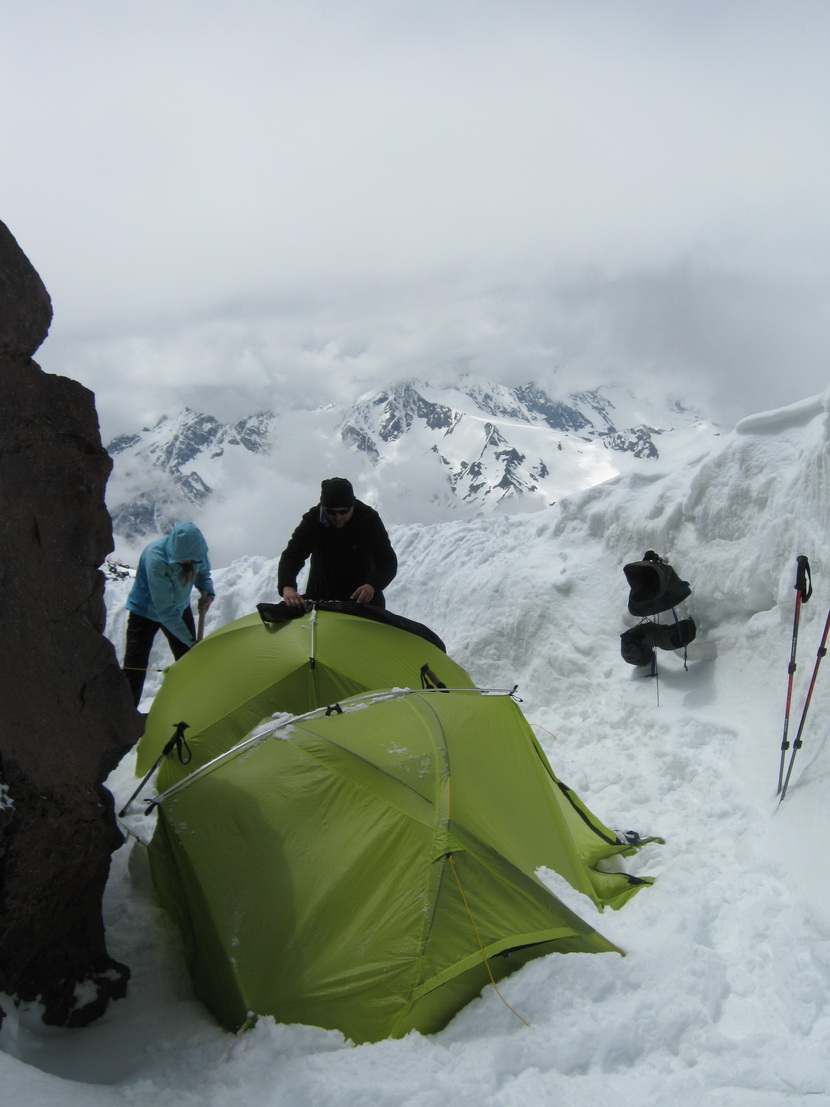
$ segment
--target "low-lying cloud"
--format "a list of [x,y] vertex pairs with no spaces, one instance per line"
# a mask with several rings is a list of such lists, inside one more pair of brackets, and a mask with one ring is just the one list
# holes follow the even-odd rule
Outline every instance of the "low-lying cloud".
[[106,438],[187,403],[225,418],[261,407],[314,405],[408,375],[426,377],[468,371],[505,380],[538,379],[591,384],[632,373],[700,392],[723,421],[822,390],[827,357],[830,149],[825,142],[830,83],[825,54],[830,8],[820,0],[785,6],[775,0],[694,5],[653,0],[563,2],[542,0],[312,1],[301,6],[253,0],[149,0],[138,7],[31,0],[6,20],[0,50],[0,88],[17,107],[5,138],[4,220],[42,275],[55,303],[55,323],[38,358],[46,369],[74,376],[96,392]]

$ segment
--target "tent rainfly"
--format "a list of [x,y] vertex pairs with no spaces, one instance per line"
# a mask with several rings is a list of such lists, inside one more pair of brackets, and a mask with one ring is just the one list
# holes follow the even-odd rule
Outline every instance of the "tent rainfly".
[[[151,767],[162,729],[157,710],[171,722],[195,720],[187,736],[194,758],[186,767],[167,757],[149,856],[161,900],[180,924],[197,992],[222,1024],[236,1030],[256,1015],[336,1029],[357,1043],[441,1029],[466,1002],[534,958],[552,952],[622,952],[555,898],[538,874],[550,868],[602,906],[621,906],[646,880],[600,871],[601,860],[630,851],[557,779],[511,694],[484,693],[431,641],[398,626],[332,610],[268,626],[256,616],[237,621],[199,644],[170,670],[150,714],[138,771]],[[424,666],[449,689],[417,687]]]

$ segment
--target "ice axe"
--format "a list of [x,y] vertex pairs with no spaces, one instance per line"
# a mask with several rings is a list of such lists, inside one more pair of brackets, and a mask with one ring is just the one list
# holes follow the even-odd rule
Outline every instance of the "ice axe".
[[207,605],[205,605],[205,597],[200,597],[198,604],[198,620],[196,638],[197,643],[202,640],[204,635],[204,628]]

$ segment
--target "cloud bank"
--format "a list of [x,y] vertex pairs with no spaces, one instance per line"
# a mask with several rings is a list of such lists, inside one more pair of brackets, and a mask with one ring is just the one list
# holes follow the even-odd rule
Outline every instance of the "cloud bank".
[[726,421],[823,390],[827,375],[830,146],[826,142],[830,81],[825,56],[830,10],[823,2],[725,2],[703,6],[664,0],[548,0],[315,1],[305,4],[171,0],[117,8],[100,0],[33,0],[2,20],[0,87],[18,108],[3,130],[9,166],[2,217],[42,275],[56,306],[52,333],[37,357],[45,369],[75,377],[96,391],[106,438],[189,401],[223,418],[262,407],[314,405],[409,374],[431,377],[465,369],[498,378],[593,383],[629,374],[686,383]]

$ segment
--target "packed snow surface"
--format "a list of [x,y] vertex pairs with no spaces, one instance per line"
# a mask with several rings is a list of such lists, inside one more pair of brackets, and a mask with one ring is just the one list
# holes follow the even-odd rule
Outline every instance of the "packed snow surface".
[[[110,953],[133,968],[129,995],[92,1028],[75,1031],[44,1030],[34,1010],[8,1009],[0,1038],[0,1085],[5,1103],[68,1106],[163,1103],[169,1107],[303,1104],[408,1107],[617,1104],[626,1107],[830,1103],[830,893],[827,881],[830,667],[819,670],[788,795],[780,806],[776,795],[794,610],[796,556],[810,558],[815,595],[802,608],[790,730],[792,740],[816,663],[830,597],[828,442],[829,389],[824,396],[746,419],[700,456],[610,481],[532,515],[391,529],[402,569],[387,594],[390,609],[430,625],[482,687],[518,687],[524,710],[556,771],[607,824],[664,836],[666,845],[649,845],[633,860],[637,871],[659,878],[620,911],[602,913],[552,875],[545,876],[556,893],[628,955],[554,955],[534,961],[501,985],[503,996],[525,1023],[489,988],[439,1033],[356,1047],[336,1032],[263,1020],[238,1039],[220,1029],[193,995],[177,933],[154,899],[142,843],[151,829],[140,812],[125,819],[131,837],[115,857],[105,905]],[[622,566],[652,548],[668,559],[694,589],[683,610],[700,628],[684,668],[682,653],[661,652],[656,681],[621,661],[618,635],[632,624]],[[250,556],[214,573],[219,595],[208,617],[208,630],[275,599],[275,561]],[[127,580],[109,584],[110,635],[121,652]],[[120,807],[136,786],[131,755],[109,781]],[[296,520],[280,519],[273,529],[277,555]],[[145,709],[162,676],[150,675]],[[170,664],[164,645],[153,664]]]

